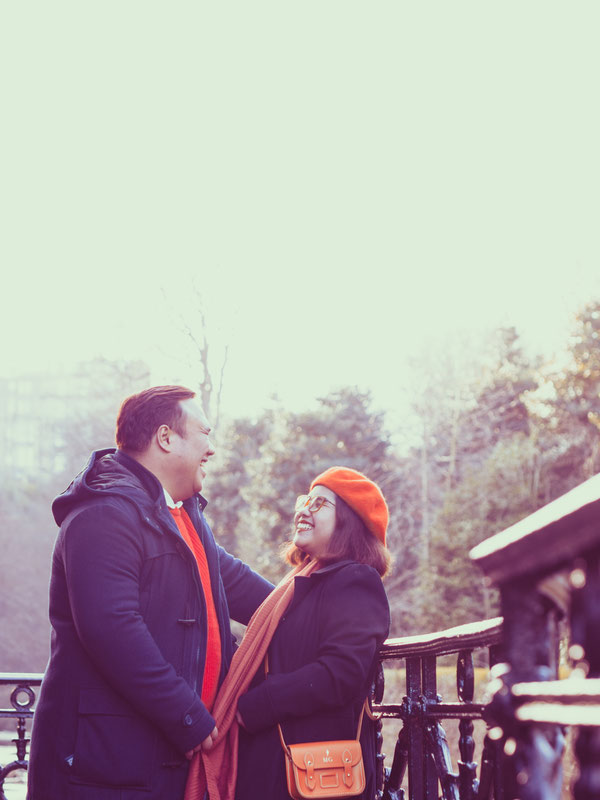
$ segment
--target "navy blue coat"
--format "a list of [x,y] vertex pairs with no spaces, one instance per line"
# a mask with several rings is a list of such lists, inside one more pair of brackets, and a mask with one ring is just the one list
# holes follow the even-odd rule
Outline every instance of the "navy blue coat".
[[[344,561],[323,568],[306,577],[296,577],[293,600],[280,623],[269,648],[269,674],[265,679],[264,668],[259,669],[247,693],[240,698],[238,706],[248,731],[240,730],[240,740],[236,800],[289,800],[285,778],[284,757],[276,725],[281,722],[287,743],[355,738],[361,709],[375,675],[378,650],[389,633],[389,607],[380,577],[373,568],[350,561]],[[375,747],[373,723],[365,716],[361,738],[367,783],[363,797],[373,799],[375,791]]]
[[[161,484],[148,470],[122,452],[112,449],[94,452],[85,469],[53,504],[53,512],[60,529],[53,556],[50,590],[51,654],[34,719],[28,783],[28,800],[174,800],[183,796],[188,764],[183,753],[197,745],[213,730],[214,720],[200,699],[206,644],[206,610],[195,558],[181,537],[167,506]],[[221,681],[230,663],[234,646],[228,618],[246,623],[273,586],[217,545],[203,515],[205,501],[198,494],[183,503],[205,547],[222,641]]]

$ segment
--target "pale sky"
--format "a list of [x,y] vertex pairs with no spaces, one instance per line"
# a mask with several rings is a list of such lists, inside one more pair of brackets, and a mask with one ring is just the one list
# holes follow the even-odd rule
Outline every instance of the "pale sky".
[[597,112],[600,6],[597,2],[351,2],[163,3],[134,1],[96,4],[57,1],[14,4],[0,13],[0,72],[3,84],[0,257],[4,276],[0,376],[69,367],[92,356],[142,358],[153,368],[157,383],[187,376],[185,369],[168,358],[183,347],[174,326],[174,306],[190,317],[191,279],[201,288],[215,358],[230,345],[223,404],[229,414],[256,413],[274,392],[290,407],[301,408],[340,385],[372,389],[377,407],[394,408],[407,380],[406,364],[426,347],[443,349],[457,330],[477,341],[498,325],[517,325],[526,346],[550,356],[564,342],[572,315],[586,300],[600,298],[600,116]]

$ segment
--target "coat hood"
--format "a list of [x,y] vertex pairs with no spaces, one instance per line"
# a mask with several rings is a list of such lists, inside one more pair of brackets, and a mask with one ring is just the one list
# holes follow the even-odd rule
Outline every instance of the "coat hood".
[[52,510],[56,523],[60,526],[70,512],[83,503],[109,494],[122,496],[132,502],[139,508],[147,508],[164,502],[164,495],[161,484],[154,475],[134,459],[114,447],[93,452],[84,468],[74,479],[65,491],[53,501]]

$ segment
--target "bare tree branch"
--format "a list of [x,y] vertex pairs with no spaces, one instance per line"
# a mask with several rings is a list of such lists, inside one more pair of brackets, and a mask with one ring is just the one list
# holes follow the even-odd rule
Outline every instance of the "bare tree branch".
[[217,394],[216,407],[215,419],[214,423],[216,428],[218,428],[219,420],[220,416],[221,400],[222,392],[224,381],[224,373],[227,362],[228,356],[228,351],[229,347],[226,344],[223,360],[221,366],[218,390]]
[[[193,282],[192,289],[194,304],[194,312],[199,320],[199,327],[191,322],[178,307],[174,316],[179,320],[179,328],[184,336],[188,339],[192,346],[194,362],[197,357],[202,368],[202,374],[198,384],[201,403],[206,414],[212,420],[215,428],[218,424],[224,380],[224,374],[228,356],[228,346],[226,346],[220,369],[219,382],[216,397],[214,393],[215,387],[209,361],[209,343],[207,333],[208,326],[201,293],[197,285]],[[166,299],[166,294],[163,290]]]

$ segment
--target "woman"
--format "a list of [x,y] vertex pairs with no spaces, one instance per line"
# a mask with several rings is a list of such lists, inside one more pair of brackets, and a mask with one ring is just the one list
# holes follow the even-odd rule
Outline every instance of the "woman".
[[[284,754],[277,727],[280,723],[287,744],[356,738],[361,710],[374,678],[378,650],[389,632],[389,608],[381,579],[389,570],[390,556],[384,544],[389,510],[378,486],[356,470],[333,466],[313,480],[308,495],[298,498],[294,519],[294,535],[286,557],[295,568],[273,591],[253,616],[213,710],[219,733],[214,749],[201,753],[191,765],[185,800],[202,798],[206,787],[212,800],[290,800],[286,784]],[[375,745],[372,724],[365,714],[362,725],[361,742],[366,780],[363,798],[373,798],[375,791]],[[267,654],[268,674],[264,673]]]

